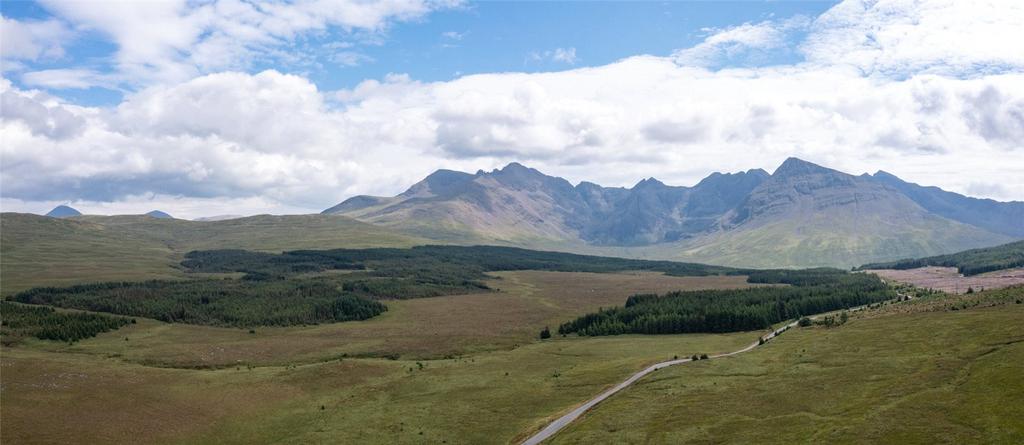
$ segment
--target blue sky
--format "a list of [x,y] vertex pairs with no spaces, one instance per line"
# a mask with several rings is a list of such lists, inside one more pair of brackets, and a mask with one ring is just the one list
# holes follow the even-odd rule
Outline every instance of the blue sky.
[[[835,4],[827,1],[665,2],[478,2],[447,8],[411,20],[391,23],[382,31],[348,30],[337,27],[300,36],[292,41],[292,50],[306,54],[309,60],[291,61],[276,56],[233,67],[254,73],[267,69],[304,74],[324,91],[351,87],[366,79],[380,79],[390,73],[402,73],[422,81],[443,81],[470,74],[497,72],[538,72],[607,64],[627,57],[644,54],[666,56],[678,49],[696,45],[715,30],[743,23],[798,16],[815,17]],[[104,32],[85,28],[64,47],[65,57],[25,62],[27,70],[86,67],[110,74],[118,45]],[[94,87],[90,88],[57,88],[63,97],[85,105],[111,105],[120,102],[122,89]],[[33,0],[4,3],[3,13],[6,18],[27,21],[60,18]],[[778,51],[756,60],[734,59],[725,65],[745,66],[789,63],[801,57],[793,51]],[[16,76],[10,76],[17,85],[29,88]]]
[[885,170],[907,180],[969,195],[1004,200],[1024,200],[1024,54],[1018,42],[1024,41],[1024,1],[966,2],[955,0],[846,0],[839,2],[462,2],[458,0],[222,0],[82,1],[2,2],[0,144],[0,206],[5,211],[43,212],[65,202],[91,213],[138,213],[157,208],[179,216],[316,212],[356,194],[395,195],[439,167],[472,172],[518,162],[575,182],[586,180],[608,186],[630,186],[650,176],[672,185],[692,185],[711,173],[773,168],[791,155],[855,174]]

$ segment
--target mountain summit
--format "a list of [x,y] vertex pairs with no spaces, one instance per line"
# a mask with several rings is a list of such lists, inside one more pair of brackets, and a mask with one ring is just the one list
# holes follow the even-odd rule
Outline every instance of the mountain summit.
[[693,260],[745,266],[850,266],[878,260],[929,255],[1006,242],[1021,235],[1024,229],[1009,220],[1024,211],[1024,203],[975,200],[945,191],[920,191],[915,186],[882,174],[854,176],[796,158],[788,158],[770,175],[762,168],[735,173],[713,173],[693,186],[671,186],[650,177],[629,188],[605,187],[586,181],[576,185],[515,162],[489,172],[466,173],[440,169],[395,197],[354,196],[322,213],[343,215],[435,239],[508,244],[587,251],[617,248],[621,254]]
[[65,205],[58,205],[46,214],[45,216],[53,217],[58,218],[64,218],[82,215],[82,213],[75,209],[69,206]]

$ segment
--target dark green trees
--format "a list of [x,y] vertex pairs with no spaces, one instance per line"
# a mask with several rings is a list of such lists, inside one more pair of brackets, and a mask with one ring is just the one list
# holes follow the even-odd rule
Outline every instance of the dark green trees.
[[5,301],[1,301],[0,306],[0,332],[6,345],[21,337],[30,336],[45,340],[52,340],[72,342],[91,337],[103,332],[117,329],[135,321],[127,318],[76,312],[58,312],[52,308],[28,306]]
[[729,332],[764,329],[775,323],[798,317],[802,314],[813,314],[858,306],[894,298],[894,293],[874,275],[848,273],[837,271],[829,274],[814,272],[808,277],[792,277],[792,281],[802,284],[784,287],[765,287],[731,290],[715,290],[675,292],[664,295],[636,295],[628,299],[624,307],[604,310],[582,316],[558,327],[561,334],[575,333],[582,335],[614,335],[627,333],[658,334],[709,332]]
[[153,281],[134,283],[104,283],[74,286],[63,288],[37,288],[14,295],[13,299],[21,303],[50,305],[62,307],[151,318],[168,322],[239,327],[296,325],[368,319],[387,310],[384,304],[340,291],[326,283],[292,280],[270,281],[220,280],[196,280],[192,281]]

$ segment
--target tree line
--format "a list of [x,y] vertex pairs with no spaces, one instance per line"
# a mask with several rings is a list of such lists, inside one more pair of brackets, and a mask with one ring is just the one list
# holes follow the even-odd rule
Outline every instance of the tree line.
[[45,340],[72,342],[93,337],[100,333],[115,330],[125,325],[134,323],[134,319],[92,313],[72,312],[59,312],[49,307],[29,306],[6,301],[0,301],[0,334],[5,345],[13,344],[25,337],[33,337]]
[[792,271],[789,277],[793,282],[810,284],[726,290],[677,291],[663,295],[645,294],[630,296],[623,307],[604,309],[577,318],[561,325],[557,331],[561,334],[575,334],[588,336],[636,334],[719,333],[765,329],[775,323],[807,315],[869,304],[894,298],[896,294],[875,275],[853,274],[837,271],[828,274],[811,270],[806,277],[798,278],[799,271]]
[[928,266],[951,267],[956,267],[960,273],[966,276],[1019,267],[1024,267],[1024,240],[993,247],[968,250],[952,254],[913,259],[906,259],[889,262],[872,263],[861,266],[860,270],[881,269],[914,269]]
[[236,327],[302,325],[367,319],[386,311],[386,305],[338,289],[329,283],[307,280],[292,280],[257,282],[248,282],[241,280],[206,280],[96,283],[60,288],[36,288],[11,296],[14,301],[30,304],[40,304],[125,315],[147,317],[167,322]]

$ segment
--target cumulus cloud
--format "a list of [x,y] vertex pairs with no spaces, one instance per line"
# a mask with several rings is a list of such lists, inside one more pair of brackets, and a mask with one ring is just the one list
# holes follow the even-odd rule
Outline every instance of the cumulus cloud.
[[0,15],[0,55],[4,60],[27,60],[50,59],[62,57],[64,53],[63,45],[71,38],[73,34],[70,29],[61,22],[54,19],[39,21],[21,21]]
[[740,57],[755,58],[764,54],[769,51],[786,47],[788,43],[788,34],[793,31],[803,29],[807,24],[807,19],[802,15],[782,21],[765,21],[755,24],[747,23],[737,26],[720,29],[704,29],[710,34],[702,42],[692,47],[676,51],[673,56],[679,64],[706,67],[717,66],[726,62],[733,61]]
[[865,73],[903,77],[923,73],[965,75],[1018,71],[1024,68],[1024,51],[1020,50],[1021,25],[1024,21],[1024,2],[990,0],[966,2],[955,0],[845,0],[814,20],[807,38],[800,46],[810,63],[853,66]]
[[38,92],[18,92],[6,89],[0,93],[0,107],[4,121],[9,121],[25,127],[35,136],[42,136],[57,140],[61,140],[81,134],[85,126],[85,119],[58,102],[47,98],[45,94]]
[[202,74],[224,70],[247,68],[254,59],[288,57],[277,50],[281,46],[294,43],[301,36],[334,28],[350,32],[380,33],[393,22],[417,19],[433,10],[458,5],[457,0],[365,1],[339,0],[311,0],[294,2],[219,0],[197,3],[180,0],[77,2],[42,0],[43,6],[66,20],[79,26],[105,35],[118,45],[114,63],[120,81],[138,86],[154,83],[181,82]]

